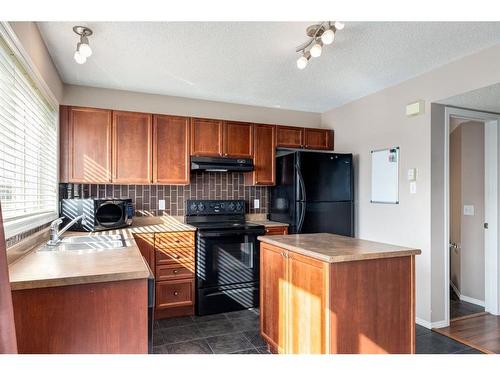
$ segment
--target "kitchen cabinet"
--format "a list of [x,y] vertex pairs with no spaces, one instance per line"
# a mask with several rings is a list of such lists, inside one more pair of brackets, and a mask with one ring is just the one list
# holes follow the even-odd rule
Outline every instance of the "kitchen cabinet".
[[185,117],[160,115],[153,115],[153,183],[176,185],[188,185],[190,181],[190,164],[189,155],[190,133],[189,118]]
[[288,233],[288,226],[267,226],[265,229],[266,232],[265,235],[287,235]]
[[139,233],[133,235],[135,241],[142,255],[148,264],[151,270],[154,272],[155,266],[154,239],[154,233]]
[[112,157],[112,169],[113,173],[112,178],[114,183],[125,183],[146,184],[151,183],[152,179],[152,117],[150,114],[131,112],[113,111]]
[[223,128],[223,157],[246,158],[252,158],[253,154],[253,143],[254,139],[253,128],[253,124],[249,123],[229,121],[224,121]]
[[191,118],[191,156],[207,156],[218,157],[223,155],[223,122],[220,120],[203,119],[197,118]]
[[277,126],[277,138],[276,143],[277,147],[299,148],[303,147],[304,141],[304,128],[299,127],[283,126]]
[[310,149],[321,150],[333,150],[333,131],[328,129],[305,128],[304,133],[304,148]]
[[261,272],[261,334],[271,346],[273,350],[279,353],[292,353],[311,354],[326,353],[327,338],[325,330],[327,315],[326,303],[327,289],[325,285],[327,281],[327,264],[311,258],[305,257],[271,245],[261,243],[261,262],[260,266]]
[[169,232],[167,233],[155,233],[155,264],[156,294],[155,319],[159,319],[177,316],[189,316],[194,314],[195,292],[195,232]]
[[245,183],[248,185],[259,185],[263,186],[267,185],[271,186],[275,184],[275,155],[276,151],[275,147],[276,141],[276,126],[272,125],[258,124],[254,124],[253,129],[253,149],[254,171],[245,173]]
[[60,181],[65,182],[92,183],[111,183],[111,151],[112,119],[110,110],[61,106],[60,111]]

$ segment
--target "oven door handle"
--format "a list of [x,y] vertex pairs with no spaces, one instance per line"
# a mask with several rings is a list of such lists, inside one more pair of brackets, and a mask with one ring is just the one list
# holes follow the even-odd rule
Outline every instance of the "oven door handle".
[[210,231],[206,232],[202,231],[199,231],[198,234],[200,237],[204,238],[211,237],[209,238],[218,237],[227,237],[243,235],[264,235],[265,233],[265,229],[254,229],[256,230],[234,231]]

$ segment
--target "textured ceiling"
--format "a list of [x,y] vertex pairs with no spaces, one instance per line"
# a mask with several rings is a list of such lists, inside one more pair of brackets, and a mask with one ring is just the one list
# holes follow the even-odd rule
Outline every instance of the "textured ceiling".
[[[356,22],[346,23],[344,30],[339,31],[334,44],[324,48],[322,57],[312,60],[303,71],[297,69],[295,47],[306,40],[305,27],[313,22],[215,22],[199,23],[177,22],[42,22],[38,25],[64,83],[187,97],[260,106],[322,112],[390,86],[500,42],[500,23],[468,23]],[[85,24],[95,31],[89,42],[94,52],[85,65],[79,65],[72,59],[78,37],[71,31],[74,24]]]
[[500,83],[468,92],[447,99],[440,102],[442,104],[465,108],[478,110],[482,111],[500,113]]

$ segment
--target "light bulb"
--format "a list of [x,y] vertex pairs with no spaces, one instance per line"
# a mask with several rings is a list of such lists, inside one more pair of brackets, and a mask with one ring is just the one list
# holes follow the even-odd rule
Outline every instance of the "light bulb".
[[84,64],[86,61],[86,57],[84,56],[77,50],[76,52],[75,50],[74,57],[75,61],[79,64]]
[[297,59],[297,68],[301,70],[302,70],[306,67],[308,63],[308,59],[304,56],[302,56]]
[[313,57],[317,57],[321,56],[322,51],[322,47],[320,43],[316,43],[311,47],[310,52],[311,56]]
[[333,43],[335,35],[334,31],[331,29],[327,29],[329,30],[324,31],[322,35],[321,36],[321,41],[326,45]]
[[337,30],[341,30],[343,29],[345,25],[341,22],[340,21],[336,21],[335,20],[334,25]]
[[90,57],[92,55],[92,51],[88,43],[80,43],[78,50],[80,54],[86,58]]

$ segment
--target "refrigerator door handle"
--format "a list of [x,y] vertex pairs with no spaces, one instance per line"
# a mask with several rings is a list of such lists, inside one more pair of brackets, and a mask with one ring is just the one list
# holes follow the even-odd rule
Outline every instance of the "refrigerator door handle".
[[297,162],[296,165],[297,174],[299,179],[299,183],[301,191],[301,201],[306,201],[306,193],[304,181],[301,173],[300,166]]
[[298,225],[297,226],[297,233],[301,233],[302,227],[304,221],[306,208],[306,202],[300,202],[299,204],[301,208]]

